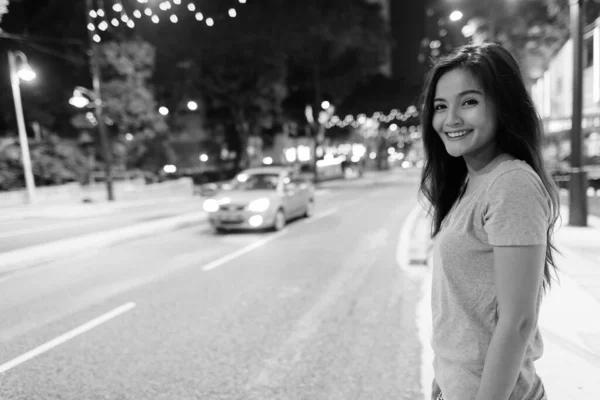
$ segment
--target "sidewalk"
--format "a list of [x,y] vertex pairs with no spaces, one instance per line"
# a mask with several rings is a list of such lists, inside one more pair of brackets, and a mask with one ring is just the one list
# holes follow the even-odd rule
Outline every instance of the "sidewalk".
[[51,218],[72,219],[94,217],[112,214],[127,209],[146,207],[150,207],[165,204],[174,204],[188,202],[192,200],[196,202],[201,203],[200,197],[182,196],[162,198],[139,200],[128,200],[111,202],[87,203],[66,203],[21,205],[1,208],[0,219],[0,223],[10,221],[28,218]]
[[[200,196],[175,196],[170,198],[93,203],[53,204],[9,207],[1,209],[0,218],[0,275],[37,265],[74,254],[83,250],[97,249],[128,240],[174,230],[209,223],[202,205],[204,199]],[[325,194],[330,190],[318,188],[316,193]]]
[[562,226],[558,227],[555,236],[556,246],[562,254],[557,256],[557,263],[560,270],[558,275],[559,281],[553,283],[552,289],[545,297],[540,314],[539,323],[544,338],[545,350],[544,355],[536,364],[539,374],[543,379],[550,399],[569,399],[578,400],[598,398],[598,379],[600,375],[600,217],[589,216],[588,227],[568,227],[568,208],[561,208]]
[[137,201],[124,201],[112,203],[94,203],[39,205],[4,208],[0,220],[0,275],[74,254],[84,249],[88,250],[100,248],[124,241],[207,222],[205,213],[202,208],[202,198],[195,196],[189,196]]
[[[549,400],[586,400],[599,398],[598,380],[600,376],[600,217],[589,216],[588,227],[568,227],[568,208],[564,207],[561,209],[562,225],[558,227],[555,236],[555,245],[562,254],[555,257],[559,268],[558,282],[554,282],[550,291],[544,298],[539,318],[539,323],[544,341],[544,356],[535,363],[538,371],[544,382]],[[412,247],[416,249],[411,256],[415,266],[429,260],[430,241],[428,237],[429,219],[423,210],[415,225],[414,237],[423,242]],[[426,296],[430,295],[428,288],[424,288]],[[430,324],[430,314],[426,323]]]

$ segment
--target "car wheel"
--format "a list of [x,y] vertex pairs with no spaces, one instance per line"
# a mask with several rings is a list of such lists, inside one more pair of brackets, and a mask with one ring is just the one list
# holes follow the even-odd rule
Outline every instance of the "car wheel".
[[273,228],[275,231],[279,231],[283,229],[285,227],[286,223],[286,219],[284,213],[282,209],[279,209],[276,214],[275,217]]
[[307,202],[306,210],[304,216],[305,218],[309,218],[313,216],[315,212],[315,203],[314,199],[310,199],[308,203]]

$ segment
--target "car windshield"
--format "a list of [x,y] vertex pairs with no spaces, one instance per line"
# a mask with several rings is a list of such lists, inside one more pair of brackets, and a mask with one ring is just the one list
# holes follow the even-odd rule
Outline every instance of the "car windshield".
[[279,180],[279,175],[270,173],[254,174],[246,174],[242,173],[237,176],[232,182],[232,190],[242,190],[246,191],[253,190],[276,190]]

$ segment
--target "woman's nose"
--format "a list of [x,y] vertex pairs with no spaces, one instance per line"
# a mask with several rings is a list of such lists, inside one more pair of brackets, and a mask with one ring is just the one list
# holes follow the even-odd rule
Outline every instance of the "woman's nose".
[[462,119],[457,111],[452,108],[450,108],[447,113],[446,118],[445,124],[448,126],[456,126],[462,123]]

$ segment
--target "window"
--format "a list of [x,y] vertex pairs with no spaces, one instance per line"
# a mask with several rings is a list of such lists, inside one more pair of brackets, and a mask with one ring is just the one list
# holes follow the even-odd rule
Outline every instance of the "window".
[[583,49],[583,69],[593,66],[594,58],[594,51],[593,46],[594,42],[593,40],[593,36],[588,36],[590,37],[584,38]]

